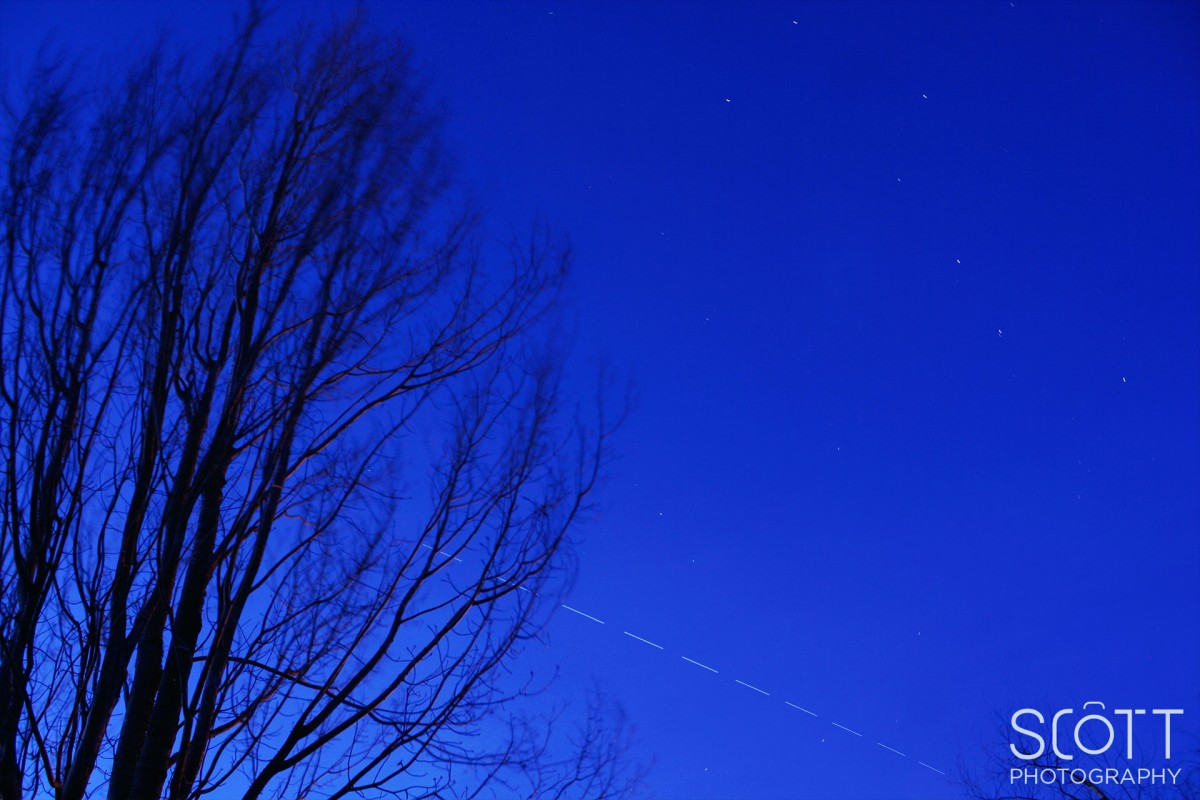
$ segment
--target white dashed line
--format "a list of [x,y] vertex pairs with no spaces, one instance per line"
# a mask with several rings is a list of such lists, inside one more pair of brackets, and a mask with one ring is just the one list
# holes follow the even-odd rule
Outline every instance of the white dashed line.
[[[455,561],[461,563],[465,563],[461,558],[454,556],[444,551],[438,551],[438,554],[447,557],[451,558]],[[422,543],[420,546],[433,551],[434,548],[428,544]]]
[[718,670],[715,669],[702,663],[689,658],[685,656],[681,656],[682,659],[697,666],[714,673],[718,673]]
[[624,634],[644,643],[661,650],[665,649],[660,645],[655,643],[638,636],[627,631],[624,631]]
[[[599,624],[603,625],[605,621],[566,604],[560,604],[561,608]],[[623,631],[624,635],[660,650],[665,650],[664,646],[627,631]],[[686,656],[681,656],[682,660],[713,673],[718,673],[717,669]],[[735,683],[766,696],[770,696],[769,692],[739,679],[734,679]],[[784,701],[785,705],[814,717],[820,716],[812,711],[789,701]],[[832,725],[856,736],[863,738],[863,734],[838,723],[830,721]],[[876,742],[877,746],[903,757],[909,756],[881,742]],[[946,776],[945,772],[921,761],[916,761],[919,765],[940,775]],[[526,587],[509,581],[502,581],[506,584],[532,594],[539,595]],[[444,551],[435,551],[440,555],[460,563],[464,563],[462,559]],[[435,548],[428,544],[420,543],[421,547],[434,551]],[[997,332],[1002,335],[1002,331]]]
[[561,607],[576,614],[598,623],[603,624],[605,623],[601,620],[565,604],[562,604]]
[[761,689],[743,681],[736,679],[735,678],[735,682],[764,695],[769,696],[769,693]]

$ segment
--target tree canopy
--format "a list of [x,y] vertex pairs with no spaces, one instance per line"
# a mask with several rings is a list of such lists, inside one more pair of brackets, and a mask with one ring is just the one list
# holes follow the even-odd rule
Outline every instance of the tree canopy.
[[510,702],[533,689],[505,672],[521,641],[537,634],[572,573],[568,537],[598,483],[611,426],[602,413],[580,414],[562,396],[563,361],[546,321],[566,277],[570,252],[540,228],[511,248],[507,264],[482,259],[477,216],[449,199],[450,176],[435,113],[401,41],[371,32],[361,17],[271,41],[253,4],[229,43],[207,60],[176,56],[166,43],[139,58],[118,83],[91,82],[61,63],[43,65],[4,110],[3,261],[0,267],[0,513],[0,796],[133,797],[553,796],[606,797],[626,790],[619,720],[594,703],[578,735],[557,745],[544,710]]

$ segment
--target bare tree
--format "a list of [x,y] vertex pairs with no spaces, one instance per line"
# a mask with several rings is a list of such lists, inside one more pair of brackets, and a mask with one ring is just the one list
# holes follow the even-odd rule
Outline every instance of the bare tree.
[[626,788],[619,758],[622,733],[596,705],[571,756],[545,737],[547,720],[508,702],[529,689],[504,671],[520,642],[538,632],[571,570],[565,537],[596,483],[609,430],[602,413],[586,424],[561,407],[559,355],[547,344],[544,316],[561,287],[570,255],[537,231],[504,269],[482,268],[472,215],[451,208],[436,123],[399,42],[367,33],[361,20],[265,43],[262,12],[254,5],[230,44],[202,67],[155,49],[114,86],[85,89],[70,69],[43,66],[6,111],[3,263],[0,311],[2,468],[0,562],[0,797],[115,798],[423,796],[614,796]]

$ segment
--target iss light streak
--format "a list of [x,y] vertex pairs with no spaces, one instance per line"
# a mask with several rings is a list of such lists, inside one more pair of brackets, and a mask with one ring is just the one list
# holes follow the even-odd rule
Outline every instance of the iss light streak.
[[664,647],[627,631],[622,632],[627,636],[663,651]]
[[[715,674],[719,674],[718,670],[705,663],[700,662],[686,656],[680,656],[681,659]],[[576,608],[560,603],[560,607],[593,621],[602,623],[599,619]],[[661,650],[665,651],[665,647],[643,638],[627,631],[623,631],[624,635]],[[750,683],[735,678],[734,682],[765,696],[771,696],[768,692]],[[812,711],[789,701],[784,701],[785,705],[814,717],[820,716]],[[880,742],[875,742],[878,746],[898,756],[908,758],[907,754]],[[831,720],[832,725],[858,737],[862,738],[863,734]],[[946,773],[922,761],[917,761],[918,765],[944,776]]]
[[[575,607],[560,603],[559,607],[595,623],[605,625],[604,621]],[[667,651],[664,646],[623,629],[624,635],[661,651]],[[705,663],[680,655],[682,660],[715,674],[720,674],[717,669]],[[734,682],[765,696],[770,696],[770,693],[753,684],[734,678]],[[820,716],[808,709],[789,701],[784,700],[784,704],[815,718]],[[876,745],[901,757],[910,758],[906,754],[877,740]],[[863,734],[831,720],[831,725],[863,739]],[[948,775],[944,771],[918,760],[917,765],[943,776]],[[515,584],[516,588],[538,596],[538,594],[519,584]],[[451,557],[449,553],[442,554]],[[430,549],[428,545],[421,545]],[[456,561],[462,561],[456,557]]]

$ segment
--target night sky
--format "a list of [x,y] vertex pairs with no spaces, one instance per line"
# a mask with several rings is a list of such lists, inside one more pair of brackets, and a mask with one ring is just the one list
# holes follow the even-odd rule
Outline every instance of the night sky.
[[[573,337],[573,391],[587,402],[599,359],[632,384],[638,404],[623,430],[599,511],[580,533],[580,573],[572,595],[520,667],[561,676],[548,699],[573,701],[594,681],[625,708],[637,731],[635,757],[655,764],[648,786],[657,798],[956,798],[959,763],[976,764],[1016,708],[1079,708],[1087,701],[1187,710],[1174,724],[1176,754],[1200,746],[1200,4],[983,2],[873,3],[366,3],[374,26],[402,31],[446,113],[462,189],[487,211],[488,233],[498,242],[536,217],[572,241],[577,258],[564,323]],[[225,36],[234,4],[4,3],[1,45],[6,72],[22,70],[45,34],[104,63],[166,25],[199,50]],[[273,20],[281,33],[305,15],[319,20],[352,5],[286,3]]]

